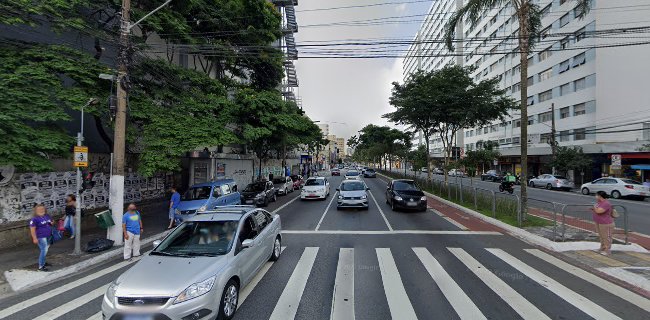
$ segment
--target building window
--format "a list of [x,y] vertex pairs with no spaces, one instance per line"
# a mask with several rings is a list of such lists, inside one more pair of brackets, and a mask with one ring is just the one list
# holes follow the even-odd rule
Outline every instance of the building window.
[[562,119],[570,117],[570,107],[565,107],[560,109],[560,119]]
[[520,137],[513,137],[512,139],[512,143],[515,145],[519,145],[520,143]]
[[550,34],[551,26],[548,27],[544,29],[540,32],[540,38],[543,39],[544,39]]
[[574,140],[584,140],[586,139],[586,135],[585,128],[581,128],[583,129],[574,129]]
[[586,83],[586,79],[584,78],[582,78],[575,81],[574,82],[575,91],[577,91],[585,89]]
[[552,112],[550,111],[548,112],[546,112],[539,114],[539,121],[540,123],[544,122],[548,122],[552,120]]
[[533,85],[534,83],[534,77],[532,76],[528,78],[527,81],[527,86],[529,87]]
[[528,119],[528,125],[533,125],[535,123],[534,120],[534,116],[529,116]]
[[513,128],[517,128],[521,127],[521,120],[517,120],[513,121]]
[[573,68],[575,68],[586,63],[586,58],[585,53],[583,53],[578,55],[573,58]]
[[490,128],[490,132],[497,132],[498,130],[498,126],[496,125],[492,125]]
[[550,144],[552,140],[552,136],[551,133],[544,133],[540,135],[540,143],[543,143]]
[[560,49],[562,50],[567,49],[570,43],[569,39],[570,38],[566,37],[560,41]]
[[534,105],[534,96],[529,96],[527,99],[527,105],[529,106]]
[[569,0],[560,0],[560,5],[561,5],[567,2]]
[[585,28],[582,28],[577,31],[576,31],[574,35],[575,39],[575,42],[578,42],[582,40],[586,37],[586,32]]
[[561,131],[560,134],[560,142],[566,142],[570,140],[570,138],[569,131],[567,130],[565,131]]
[[551,78],[552,74],[552,68],[548,68],[550,69],[545,70],[541,72],[540,72],[539,76],[539,80],[540,82],[548,79]]
[[577,6],[577,7],[573,9],[574,15],[576,19],[581,19],[584,14],[585,13],[580,6]]
[[560,87],[560,95],[563,96],[570,93],[571,91],[570,83],[566,83]]
[[581,104],[574,105],[574,111],[573,115],[576,116],[587,114],[586,113],[585,103],[581,103]]
[[483,133],[486,134],[489,132],[489,128],[488,127],[484,127],[483,129]]
[[548,15],[550,13],[552,4],[549,4],[540,11],[540,19],[542,19]]
[[571,12],[567,13],[560,18],[560,27],[563,27],[568,24],[571,20]]
[[539,56],[539,62],[541,62],[545,60],[551,56],[552,54],[551,48],[547,48],[546,50],[542,51],[538,54]]
[[570,61],[568,60],[566,60],[562,62],[561,61],[559,69],[559,73],[562,73],[568,71],[570,68]]
[[543,102],[552,99],[553,95],[552,94],[552,90],[548,90],[539,94],[539,102]]
[[513,93],[518,92],[520,91],[521,87],[520,88],[520,83],[516,83],[518,84],[514,84],[512,87],[512,91]]

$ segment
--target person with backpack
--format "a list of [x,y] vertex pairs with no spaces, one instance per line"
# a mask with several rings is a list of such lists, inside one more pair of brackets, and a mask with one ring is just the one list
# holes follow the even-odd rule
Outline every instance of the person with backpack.
[[45,206],[42,204],[37,204],[34,208],[34,215],[29,222],[29,225],[32,242],[39,247],[38,268],[39,271],[48,271],[48,265],[46,261],[46,257],[50,243],[50,239],[52,236],[52,226],[54,222],[51,217],[47,214]]
[[136,257],[140,256],[140,236],[143,230],[143,226],[140,213],[137,209],[135,203],[130,203],[128,207],[128,211],[124,213],[122,222],[124,241],[124,260],[128,260],[132,257]]
[[70,193],[66,198],[65,215],[64,226],[65,230],[69,232],[70,236],[70,240],[75,238],[75,227],[76,205],[77,207],[76,200],[76,196]]

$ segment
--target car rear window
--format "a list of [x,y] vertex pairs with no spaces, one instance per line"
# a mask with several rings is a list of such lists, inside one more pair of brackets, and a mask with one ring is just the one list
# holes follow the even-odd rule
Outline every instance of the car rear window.
[[634,180],[628,179],[621,179],[623,182],[627,184],[642,185],[640,182]]
[[323,179],[308,179],[305,184],[305,186],[320,186],[325,184]]

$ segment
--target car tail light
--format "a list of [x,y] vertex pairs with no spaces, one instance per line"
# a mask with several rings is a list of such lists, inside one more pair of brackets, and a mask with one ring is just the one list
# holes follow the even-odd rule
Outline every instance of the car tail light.
[[625,188],[630,189],[634,189],[634,186],[632,185],[625,185]]

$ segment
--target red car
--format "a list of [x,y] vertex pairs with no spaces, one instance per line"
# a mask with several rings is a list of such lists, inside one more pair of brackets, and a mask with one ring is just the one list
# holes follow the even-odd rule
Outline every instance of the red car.
[[302,185],[304,181],[302,176],[300,175],[292,175],[291,178],[293,182],[293,186],[294,190],[298,190],[302,188]]
[[334,176],[340,176],[341,174],[339,169],[332,169],[331,171],[331,175]]

